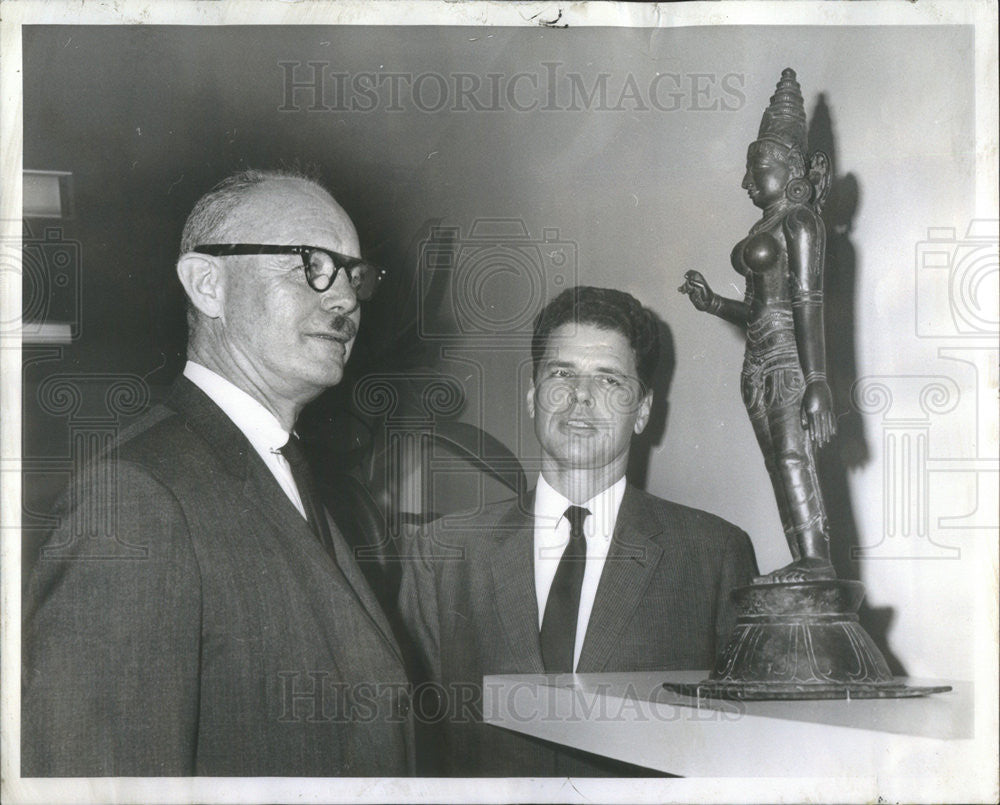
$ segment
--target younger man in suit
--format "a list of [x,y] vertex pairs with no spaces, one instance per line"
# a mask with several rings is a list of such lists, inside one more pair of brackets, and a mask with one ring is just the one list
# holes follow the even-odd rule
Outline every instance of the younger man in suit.
[[750,581],[756,570],[751,542],[741,530],[711,514],[659,499],[626,484],[625,474],[632,436],[646,428],[652,403],[651,383],[660,350],[654,317],[629,294],[609,289],[579,286],[560,293],[537,317],[532,341],[533,377],[526,404],[541,448],[541,474],[529,501],[493,504],[460,527],[440,524],[414,539],[414,558],[405,569],[399,607],[418,648],[424,673],[446,696],[442,771],[463,776],[574,776],[636,773],[636,769],[482,724],[478,694],[467,708],[469,686],[481,686],[483,674],[597,672],[709,668],[733,621],[728,591]]

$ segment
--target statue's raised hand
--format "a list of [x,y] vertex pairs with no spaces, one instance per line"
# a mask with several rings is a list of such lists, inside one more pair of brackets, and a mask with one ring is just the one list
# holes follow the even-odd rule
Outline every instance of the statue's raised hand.
[[677,290],[688,295],[693,305],[700,311],[707,311],[717,302],[717,297],[699,271],[690,270],[685,273],[684,283]]
[[832,397],[829,387],[825,380],[814,380],[808,383],[804,392],[800,410],[802,425],[816,446],[822,446],[831,440],[836,431],[836,419],[834,415]]

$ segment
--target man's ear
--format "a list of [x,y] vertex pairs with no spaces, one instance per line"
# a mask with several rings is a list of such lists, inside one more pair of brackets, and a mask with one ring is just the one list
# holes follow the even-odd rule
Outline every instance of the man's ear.
[[196,309],[208,318],[218,318],[223,314],[224,292],[224,285],[222,268],[218,260],[209,256],[189,252],[180,257],[176,269],[178,277],[187,295]]
[[532,381],[529,386],[526,399],[529,418],[534,418],[535,410],[535,402],[534,398],[535,394],[535,387],[533,381]]
[[652,390],[645,395],[640,403],[634,426],[634,433],[637,435],[642,433],[648,423],[650,416],[653,394]]

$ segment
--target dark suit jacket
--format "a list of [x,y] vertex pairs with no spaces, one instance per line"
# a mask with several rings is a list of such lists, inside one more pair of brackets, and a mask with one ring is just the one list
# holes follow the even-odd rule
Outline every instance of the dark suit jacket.
[[[413,557],[404,567],[399,610],[417,646],[428,689],[442,685],[450,718],[446,720],[443,772],[461,775],[518,776],[602,775],[609,773],[610,764],[482,723],[460,701],[469,685],[480,685],[484,674],[543,673],[532,556],[533,534],[532,504],[509,502],[493,505],[466,522],[440,521],[406,546]],[[749,583],[757,568],[747,534],[718,517],[654,497],[629,486],[625,492],[576,671],[581,673],[711,668],[717,648],[724,644],[735,618],[729,600],[730,588]]]
[[335,527],[336,563],[321,545],[242,433],[204,393],[182,376],[168,398],[124,434],[115,448],[76,479],[61,507],[62,522],[38,561],[26,598],[23,643],[22,774],[26,776],[251,775],[260,776],[341,775],[404,775],[412,771],[412,732],[403,662],[384,616]]

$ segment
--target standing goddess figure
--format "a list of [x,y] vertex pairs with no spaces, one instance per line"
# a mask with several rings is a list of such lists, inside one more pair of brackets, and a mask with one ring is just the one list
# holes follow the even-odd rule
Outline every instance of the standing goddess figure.
[[814,451],[833,437],[836,427],[831,394],[826,378],[823,303],[825,228],[818,214],[829,184],[829,159],[821,152],[806,158],[806,119],[801,91],[793,70],[785,68],[762,121],[757,140],[748,148],[746,173],[742,183],[754,205],[762,210],[762,217],[732,251],[732,267],[747,279],[744,300],[740,301],[716,295],[698,271],[688,271],[680,291],[687,294],[696,308],[740,326],[746,333],[746,352],[741,377],[741,392],[773,486],[785,535],[794,558],[790,564],[756,580],[759,584],[835,578],[830,556],[828,525],[817,476]]

